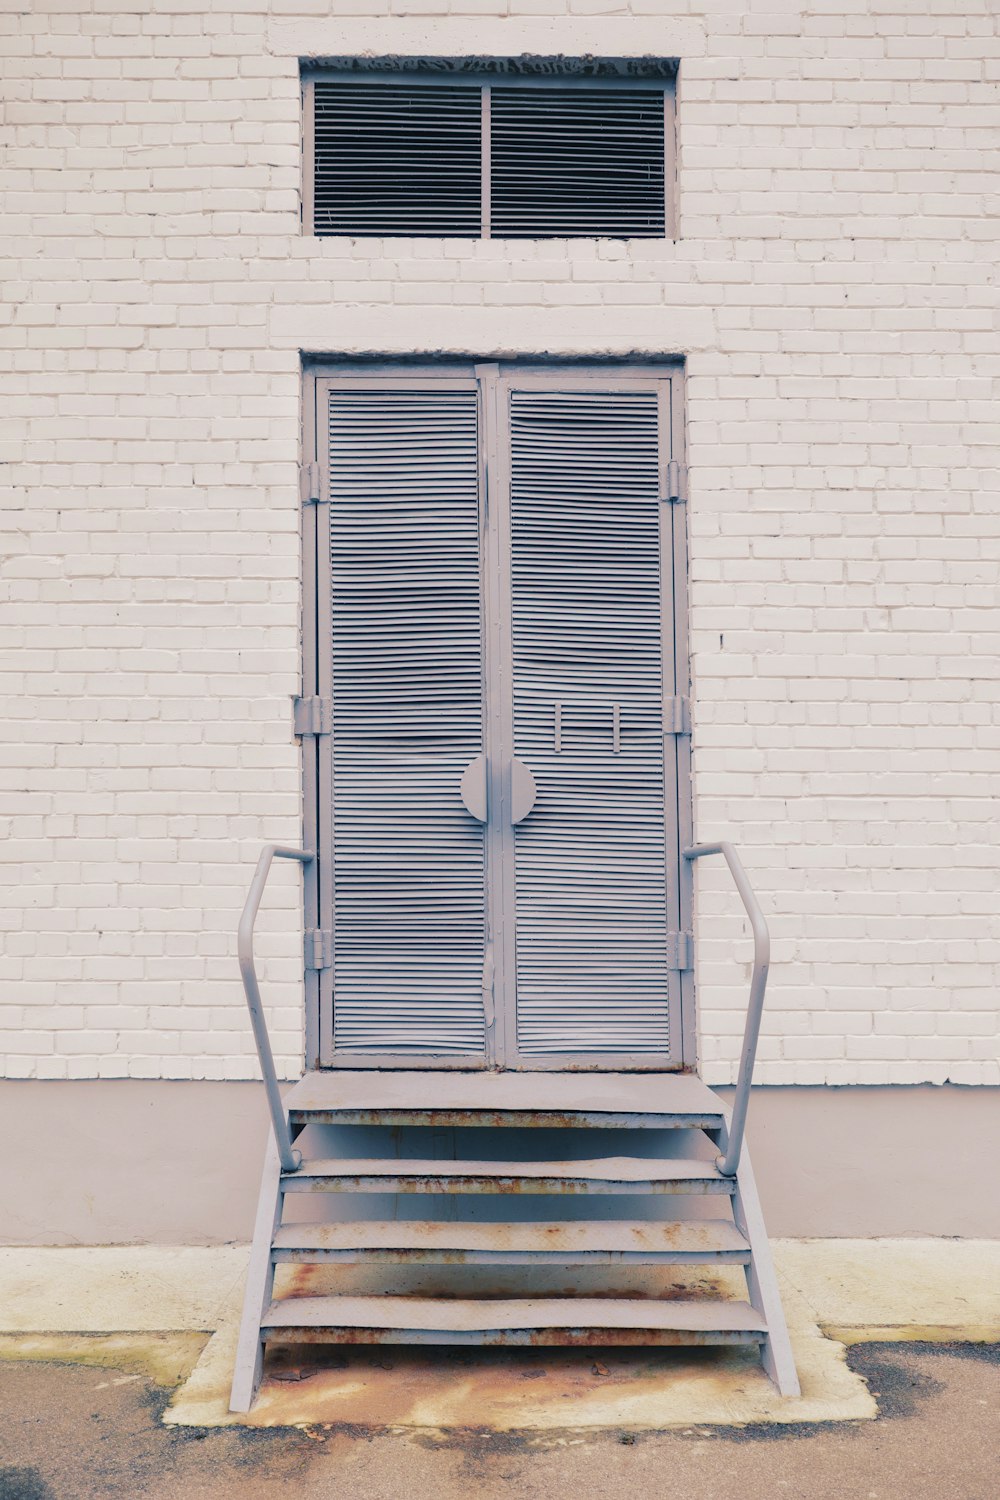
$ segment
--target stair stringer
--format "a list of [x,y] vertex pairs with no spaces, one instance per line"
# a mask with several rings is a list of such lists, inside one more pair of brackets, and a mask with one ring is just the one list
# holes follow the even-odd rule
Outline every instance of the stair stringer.
[[261,1327],[262,1320],[271,1300],[275,1270],[272,1258],[272,1243],[281,1219],[283,1196],[280,1161],[273,1134],[269,1129],[246,1284],[229,1409],[236,1414],[250,1411],[262,1378],[264,1349]]
[[766,1321],[767,1336],[761,1347],[761,1364],[783,1398],[800,1396],[800,1388],[769,1242],[747,1145],[743,1140],[732,1204],[734,1221],[750,1244],[751,1258],[745,1269],[750,1302]]

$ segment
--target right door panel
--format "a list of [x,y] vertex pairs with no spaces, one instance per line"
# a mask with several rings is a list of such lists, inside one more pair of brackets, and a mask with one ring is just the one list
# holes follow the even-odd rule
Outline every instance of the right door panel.
[[672,899],[676,896],[676,761],[665,750],[664,702],[673,692],[673,666],[670,519],[663,482],[669,442],[661,390],[651,381],[627,389],[510,387],[500,408],[508,428],[513,752],[534,774],[538,793],[532,812],[514,828],[516,1050],[519,1066],[552,1067],[608,1063],[677,1066],[681,1043],[670,1020],[678,1013],[668,957]]

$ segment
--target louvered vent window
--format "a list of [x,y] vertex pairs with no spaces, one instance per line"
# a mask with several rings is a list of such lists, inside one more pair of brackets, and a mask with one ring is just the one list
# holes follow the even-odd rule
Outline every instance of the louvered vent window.
[[316,72],[305,78],[306,135],[305,230],[321,236],[454,236],[474,238],[661,237],[672,235],[673,64],[588,61],[585,70],[558,78],[552,59],[494,60],[496,73],[475,75],[456,59],[449,63],[410,59],[413,71],[378,72],[354,59],[357,71]]

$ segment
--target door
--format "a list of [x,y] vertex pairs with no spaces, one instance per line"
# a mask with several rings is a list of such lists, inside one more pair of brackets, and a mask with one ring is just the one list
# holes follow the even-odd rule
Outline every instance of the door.
[[344,373],[316,379],[316,434],[321,481],[316,509],[317,689],[331,706],[318,741],[316,814],[319,852],[319,1032],[323,1063],[342,1066],[667,1068],[680,1066],[684,894],[679,865],[683,655],[675,623],[683,537],[669,479],[675,410],[671,374],[488,366],[453,372]]

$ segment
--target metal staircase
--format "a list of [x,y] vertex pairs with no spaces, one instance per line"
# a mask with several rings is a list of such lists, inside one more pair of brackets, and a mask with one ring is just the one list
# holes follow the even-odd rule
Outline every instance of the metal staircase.
[[[799,1389],[765,1229],[743,1133],[768,965],[768,930],[735,850],[723,843],[693,847],[684,857],[721,854],[730,867],[754,930],[755,958],[738,1087],[732,1111],[696,1075],[681,1073],[378,1071],[310,1071],[281,1099],[262,1012],[253,958],[253,922],[273,857],[311,861],[311,853],[270,846],[262,853],[240,925],[240,963],[271,1112],[272,1135],[264,1168],[231,1399],[232,1411],[249,1411],[261,1379],[265,1342],[533,1345],[756,1345],[769,1376],[784,1396]],[[651,1295],[549,1295],[532,1288],[531,1278],[545,1268],[714,1267],[743,1267],[746,1297],[713,1294],[712,1280]],[[357,1158],[303,1156],[295,1145],[329,1126],[394,1127],[411,1131],[415,1145],[429,1128],[450,1127],[449,1141],[471,1143],[476,1154],[461,1159],[381,1153]],[[300,1194],[390,1195],[403,1209],[424,1207],[425,1217],[298,1223],[288,1209]],[[348,1296],[321,1288],[321,1272],[306,1295],[275,1296],[275,1268],[288,1262],[319,1267],[344,1264],[381,1268],[377,1292]],[[517,1293],[467,1295],[455,1267],[518,1268]],[[428,1296],[399,1288],[402,1267],[448,1266],[449,1296]],[[572,1132],[568,1159],[549,1160],[529,1144],[543,1130]],[[600,1154],[619,1131],[634,1154]],[[628,1197],[628,1218],[615,1218],[604,1198]],[[592,1217],[570,1217],[585,1194]],[[507,1139],[517,1142],[517,1153],[502,1150]]]

